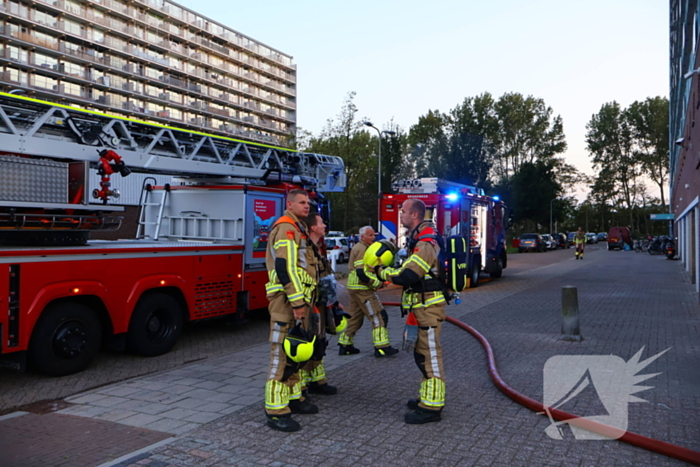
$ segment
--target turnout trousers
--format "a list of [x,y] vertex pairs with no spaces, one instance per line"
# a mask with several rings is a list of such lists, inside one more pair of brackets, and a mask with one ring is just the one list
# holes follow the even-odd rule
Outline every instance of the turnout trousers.
[[[290,400],[298,399],[303,400],[299,370],[302,364],[297,363],[288,359],[283,347],[284,340],[290,328],[294,326],[295,322],[292,308],[283,292],[279,292],[269,299],[270,324],[271,330],[269,339],[271,344],[269,373],[265,389],[265,412],[270,415],[283,415],[291,412],[288,406]],[[308,323],[308,315],[304,321]]]
[[387,329],[388,316],[374,290],[347,290],[350,297],[350,305],[348,311],[351,317],[348,321],[347,329],[339,336],[339,345],[353,345],[353,340],[355,335],[362,325],[365,317],[369,320],[372,326],[372,334],[373,344],[375,348],[382,348],[389,347],[390,345]]
[[418,322],[418,336],[415,347],[414,354],[415,361],[423,376],[419,391],[419,406],[425,409],[434,410],[441,410],[445,403],[445,376],[442,357],[442,350],[440,340],[442,326],[445,319],[444,303],[438,305],[421,308],[413,308],[412,310]]

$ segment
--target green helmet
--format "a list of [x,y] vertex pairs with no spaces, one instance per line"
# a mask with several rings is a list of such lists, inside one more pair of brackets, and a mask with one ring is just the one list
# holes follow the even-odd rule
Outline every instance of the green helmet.
[[285,353],[289,359],[295,362],[300,363],[308,361],[313,355],[316,336],[310,337],[308,333],[302,328],[299,323],[289,330],[283,345]]
[[381,265],[384,266],[389,266],[393,264],[394,256],[397,251],[397,246],[390,241],[385,239],[374,243],[368,247],[364,255],[364,264],[371,268]]

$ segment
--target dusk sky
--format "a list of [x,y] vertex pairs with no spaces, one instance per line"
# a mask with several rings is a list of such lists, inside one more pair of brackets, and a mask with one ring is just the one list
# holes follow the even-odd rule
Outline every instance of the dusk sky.
[[487,91],[497,97],[509,91],[542,98],[563,119],[569,148],[564,157],[585,173],[593,173],[585,145],[585,125],[604,103],[616,100],[623,106],[650,96],[668,96],[669,4],[664,0],[515,1],[372,1],[334,2],[310,0],[224,3],[218,0],[182,0],[181,4],[293,57],[298,69],[298,126],[318,135],[328,119],[336,117],[348,92],[355,91],[359,118],[368,118],[381,128],[393,120],[406,130],[430,109],[446,112],[467,98]]

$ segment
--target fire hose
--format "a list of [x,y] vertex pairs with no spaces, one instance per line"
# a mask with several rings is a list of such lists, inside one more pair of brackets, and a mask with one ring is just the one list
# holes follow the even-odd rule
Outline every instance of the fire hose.
[[[566,422],[592,432],[616,439],[631,445],[700,466],[700,453],[689,449],[627,431],[620,436],[622,430],[559,410],[549,407],[516,391],[507,384],[501,377],[496,366],[495,355],[491,346],[487,339],[474,328],[454,318],[447,316],[446,321],[468,332],[482,344],[486,352],[489,373],[492,380],[499,390],[511,399],[523,406],[540,414],[545,413],[553,419]],[[382,302],[386,306],[400,306],[399,302]]]

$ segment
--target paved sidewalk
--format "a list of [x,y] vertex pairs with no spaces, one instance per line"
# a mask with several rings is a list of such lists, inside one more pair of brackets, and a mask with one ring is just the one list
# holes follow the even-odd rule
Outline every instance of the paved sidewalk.
[[[448,401],[441,423],[412,427],[403,423],[404,402],[416,394],[420,376],[409,353],[386,359],[371,358],[368,326],[359,331],[357,343],[365,351],[357,356],[338,357],[332,344],[327,362],[330,381],[341,389],[336,397],[315,396],[321,414],[297,417],[304,429],[296,434],[275,433],[264,425],[262,394],[267,366],[268,344],[257,345],[243,351],[89,391],[67,399],[71,405],[54,416],[91,419],[177,436],[165,445],[114,461],[111,465],[183,466],[266,465],[495,465],[683,465],[680,462],[614,441],[576,441],[569,431],[564,440],[552,440],[544,432],[550,421],[520,406],[499,393],[488,377],[483,349],[470,335],[448,324],[443,332]],[[662,373],[643,384],[654,388],[635,395],[650,402],[629,404],[629,430],[700,451],[700,311],[690,284],[685,282],[678,263],[647,255],[601,251],[588,252],[584,261],[566,260],[509,277],[507,269],[502,279],[465,292],[462,305],[448,307],[449,314],[477,328],[492,343],[502,378],[513,388],[535,399],[542,400],[542,370],[548,358],[555,355],[618,355],[626,361],[644,346],[643,359],[669,348],[668,352],[645,369],[642,374]],[[583,343],[559,342],[561,288],[564,284],[578,286]],[[391,341],[399,345],[401,330],[397,309],[389,309]],[[562,407],[580,415],[594,415],[594,400],[583,398],[573,407]],[[116,459],[113,453],[101,462]],[[62,465],[85,465],[77,462]]]

